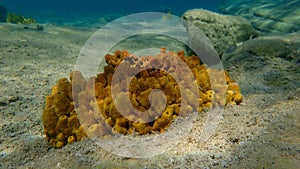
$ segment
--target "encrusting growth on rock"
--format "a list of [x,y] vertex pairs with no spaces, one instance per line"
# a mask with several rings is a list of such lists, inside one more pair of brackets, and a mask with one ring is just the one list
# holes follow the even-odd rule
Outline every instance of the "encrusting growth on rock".
[[[92,137],[108,137],[115,134],[138,134],[142,135],[147,134],[164,132],[178,116],[184,116],[189,113],[195,111],[201,112],[205,108],[209,108],[215,105],[219,105],[223,106],[241,103],[243,98],[240,92],[240,88],[236,82],[230,79],[227,72],[209,68],[204,65],[197,56],[189,56],[185,57],[183,52],[167,52],[163,47],[161,53],[156,56],[147,56],[139,57],[131,55],[126,51],[116,51],[113,55],[107,54],[105,58],[107,64],[104,68],[104,72],[85,80],[79,71],[75,71],[70,74],[70,82],[65,78],[59,79],[56,84],[52,89],[52,93],[46,97],[46,105],[43,112],[43,116],[44,132],[49,143],[56,148],[60,148],[67,144],[79,141],[87,136]],[[170,62],[170,57],[179,57],[181,61],[176,65]],[[162,90],[165,95],[166,102],[156,93],[156,89]],[[116,71],[119,67],[124,68],[117,77],[113,76]],[[127,108],[126,96],[135,110]],[[199,88],[193,88],[192,85],[187,83],[191,81]],[[112,91],[122,91],[114,97]],[[193,74],[190,76],[185,73],[189,71]],[[122,108],[120,113],[117,107]],[[188,66],[182,66],[183,63]],[[119,82],[116,84],[112,82]],[[163,111],[157,112],[162,109]]]

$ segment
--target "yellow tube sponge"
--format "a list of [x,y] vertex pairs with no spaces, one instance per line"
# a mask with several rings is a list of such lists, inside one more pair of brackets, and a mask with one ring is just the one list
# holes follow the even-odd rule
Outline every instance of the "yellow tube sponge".
[[[161,53],[155,56],[147,56],[139,57],[131,55],[126,51],[117,51],[113,54],[106,54],[105,59],[107,64],[104,68],[104,72],[92,77],[85,79],[79,71],[74,71],[70,73],[70,81],[65,78],[59,79],[54,87],[52,87],[52,92],[46,98],[46,102],[42,117],[47,141],[55,148],[60,148],[67,144],[82,140],[86,137],[97,137],[106,138],[113,134],[134,135],[141,135],[165,132],[177,118],[179,116],[185,116],[192,112],[196,111],[201,112],[204,108],[208,108],[219,105],[223,106],[228,105],[237,105],[241,103],[243,99],[239,85],[233,80],[229,76],[227,72],[211,68],[201,63],[199,57],[195,56],[184,56],[184,52],[167,52],[165,48],[161,48]],[[116,70],[121,65],[129,68],[120,72],[121,74],[117,80],[121,85],[112,84],[112,80]],[[121,89],[126,89],[128,83],[129,90],[112,96],[112,91],[121,91]],[[180,57],[180,62],[176,60],[176,64],[172,64],[169,57]],[[156,93],[156,89],[161,91],[164,95],[166,99],[166,104],[160,94]],[[127,96],[135,110],[132,110],[128,107]],[[189,71],[193,73],[190,76],[186,75]],[[154,66],[157,68],[150,68]]]

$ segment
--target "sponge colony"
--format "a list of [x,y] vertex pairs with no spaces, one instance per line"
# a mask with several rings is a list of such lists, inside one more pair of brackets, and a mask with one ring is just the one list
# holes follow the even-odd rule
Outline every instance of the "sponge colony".
[[[150,134],[156,132],[160,133],[165,131],[177,117],[182,115],[178,112],[183,112],[183,116],[191,112],[196,111],[201,112],[203,108],[207,108],[217,105],[241,104],[242,98],[238,84],[231,80],[226,72],[214,69],[208,68],[200,62],[199,58],[195,56],[189,56],[185,57],[183,52],[176,53],[163,50],[160,54],[154,57],[152,56],[138,57],[131,55],[126,51],[116,51],[113,55],[107,54],[105,58],[107,64],[104,68],[104,72],[85,80],[79,71],[75,71],[70,74],[70,82],[65,78],[58,80],[56,85],[52,89],[52,93],[46,97],[46,105],[43,112],[43,117],[44,129],[48,142],[54,147],[59,148],[67,144],[79,141],[87,136],[106,137],[115,134]],[[121,90],[125,85],[112,85],[112,79],[117,68],[121,63],[128,66],[123,76],[119,80],[121,84],[126,84],[128,80],[129,75],[134,75],[130,82],[129,91],[121,93],[116,100],[121,106],[124,102],[123,98],[128,95],[132,105],[137,111],[132,112],[128,109],[124,108],[122,114],[115,108],[117,103],[113,102],[111,90]],[[178,85],[172,74],[166,73],[180,69],[179,71],[184,72],[184,68],[179,66],[174,66],[164,57],[179,57],[188,67],[191,71],[194,77],[184,76],[179,79]],[[164,92],[167,100],[166,105],[162,105],[159,99],[154,99],[155,107],[165,107],[161,114],[153,110],[144,112],[150,108],[151,97],[149,97],[150,93],[156,89],[159,89]],[[192,78],[199,89],[192,89],[187,86],[181,94],[179,85],[184,84]],[[139,72],[135,72],[134,67],[141,67],[146,68]],[[148,66],[155,65],[165,69],[153,69]],[[195,92],[198,92],[199,97],[195,105]],[[182,100],[186,100],[185,106],[180,105]]]

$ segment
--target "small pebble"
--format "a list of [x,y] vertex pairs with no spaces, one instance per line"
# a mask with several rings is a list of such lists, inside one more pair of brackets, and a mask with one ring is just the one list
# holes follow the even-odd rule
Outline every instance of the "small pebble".
[[11,96],[8,100],[9,103],[13,102],[17,102],[15,101],[19,100],[19,97],[17,96]]
[[7,103],[3,101],[0,101],[0,106],[7,106]]
[[0,157],[4,158],[5,157],[7,156],[7,153],[3,151],[0,152]]

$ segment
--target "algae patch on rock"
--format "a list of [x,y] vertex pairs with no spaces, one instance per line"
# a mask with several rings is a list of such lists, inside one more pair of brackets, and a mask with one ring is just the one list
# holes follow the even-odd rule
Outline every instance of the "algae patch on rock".
[[[204,33],[209,39],[219,54],[222,55],[230,46],[250,39],[259,35],[257,33],[253,28],[251,24],[244,18],[240,16],[224,15],[209,11],[201,9],[193,9],[185,12],[182,18],[187,21],[186,26],[188,30],[190,26],[195,26],[204,32]],[[193,39],[189,39],[189,43],[197,43],[200,39],[192,32],[188,32],[190,37]]]

